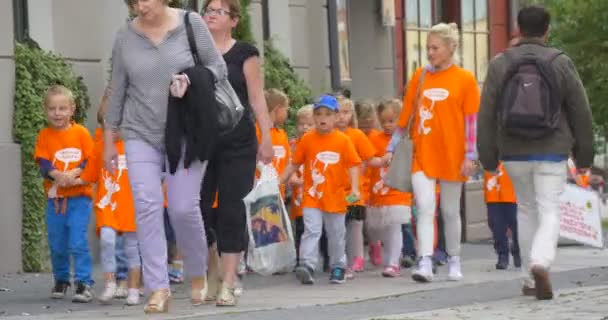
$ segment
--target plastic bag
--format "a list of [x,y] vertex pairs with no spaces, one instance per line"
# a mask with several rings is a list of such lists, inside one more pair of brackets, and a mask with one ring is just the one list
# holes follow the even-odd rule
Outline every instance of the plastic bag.
[[247,213],[247,225],[249,237],[249,245],[247,259],[247,264],[253,271],[262,275],[267,275],[292,269],[295,265],[296,257],[294,238],[288,214],[281,196],[277,171],[270,165],[263,165],[260,169],[260,177],[252,191],[243,199]]

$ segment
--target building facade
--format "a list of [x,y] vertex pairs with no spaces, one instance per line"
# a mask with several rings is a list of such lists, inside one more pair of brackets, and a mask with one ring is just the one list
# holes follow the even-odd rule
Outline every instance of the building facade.
[[[432,25],[441,21],[458,23],[462,31],[461,56],[463,66],[476,74],[478,81],[482,83],[489,58],[506,47],[512,27],[513,12],[517,5],[517,0],[253,0],[249,8],[254,36],[261,51],[263,41],[270,40],[288,58],[295,70],[316,94],[349,87],[354,98],[372,98],[399,97],[414,69],[426,63],[425,41],[427,32]],[[12,139],[12,120],[14,93],[14,41],[26,34],[38,42],[43,49],[58,53],[68,60],[87,85],[93,107],[89,114],[87,126],[93,131],[95,124],[95,112],[108,76],[109,60],[114,34],[127,20],[127,11],[123,0],[0,0],[0,103],[0,186],[0,257],[0,273],[21,271],[21,155],[19,146]],[[466,200],[468,209],[482,204],[474,188],[469,187]],[[481,226],[486,221],[479,217],[472,218],[468,213],[463,216],[466,223]],[[200,7],[203,0],[189,2]],[[486,210],[467,209],[478,213]]]

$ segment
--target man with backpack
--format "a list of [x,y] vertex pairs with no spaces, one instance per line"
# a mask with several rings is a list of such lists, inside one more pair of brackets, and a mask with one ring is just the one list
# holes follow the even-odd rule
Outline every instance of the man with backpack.
[[487,171],[496,172],[499,161],[503,161],[507,172],[513,181],[518,201],[518,225],[523,267],[526,276],[522,290],[523,294],[533,296],[540,300],[554,298],[548,271],[555,258],[560,226],[560,214],[559,201],[565,187],[567,174],[566,167],[568,156],[572,155],[580,172],[588,172],[593,160],[593,143],[592,116],[583,84],[570,58],[560,51],[545,45],[549,32],[550,14],[541,6],[529,6],[520,10],[517,17],[521,38],[518,44],[490,61],[483,89],[478,120],[477,146],[481,162]]

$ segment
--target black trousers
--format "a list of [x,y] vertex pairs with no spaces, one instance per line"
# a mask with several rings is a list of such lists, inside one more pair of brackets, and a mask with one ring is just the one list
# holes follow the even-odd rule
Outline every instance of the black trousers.
[[[232,132],[220,138],[212,159],[209,160],[205,176],[202,183],[201,194],[201,210],[205,224],[209,245],[217,241],[219,253],[239,253],[247,250],[246,210],[242,199],[252,190],[255,177],[257,150],[257,141],[254,122],[248,117],[244,116]],[[218,207],[213,210],[213,204],[217,193],[218,199]]]

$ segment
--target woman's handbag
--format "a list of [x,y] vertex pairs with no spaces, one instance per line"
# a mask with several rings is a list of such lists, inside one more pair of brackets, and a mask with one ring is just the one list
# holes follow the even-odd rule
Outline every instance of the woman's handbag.
[[413,107],[407,126],[404,130],[401,138],[394,151],[391,163],[390,163],[388,171],[385,177],[385,185],[391,188],[404,192],[413,192],[412,179],[412,167],[414,146],[410,136],[410,130],[415,118],[420,100],[420,93],[426,72],[426,68],[423,68],[419,80]]
[[[215,82],[215,94],[218,108],[217,113],[218,122],[217,125],[219,135],[222,136],[228,134],[234,129],[241,119],[245,110],[238,96],[226,77],[226,79]],[[189,18],[190,14],[188,11],[184,17],[184,21],[186,29],[189,45],[195,65],[202,65],[198,52],[194,36],[194,33]]]

